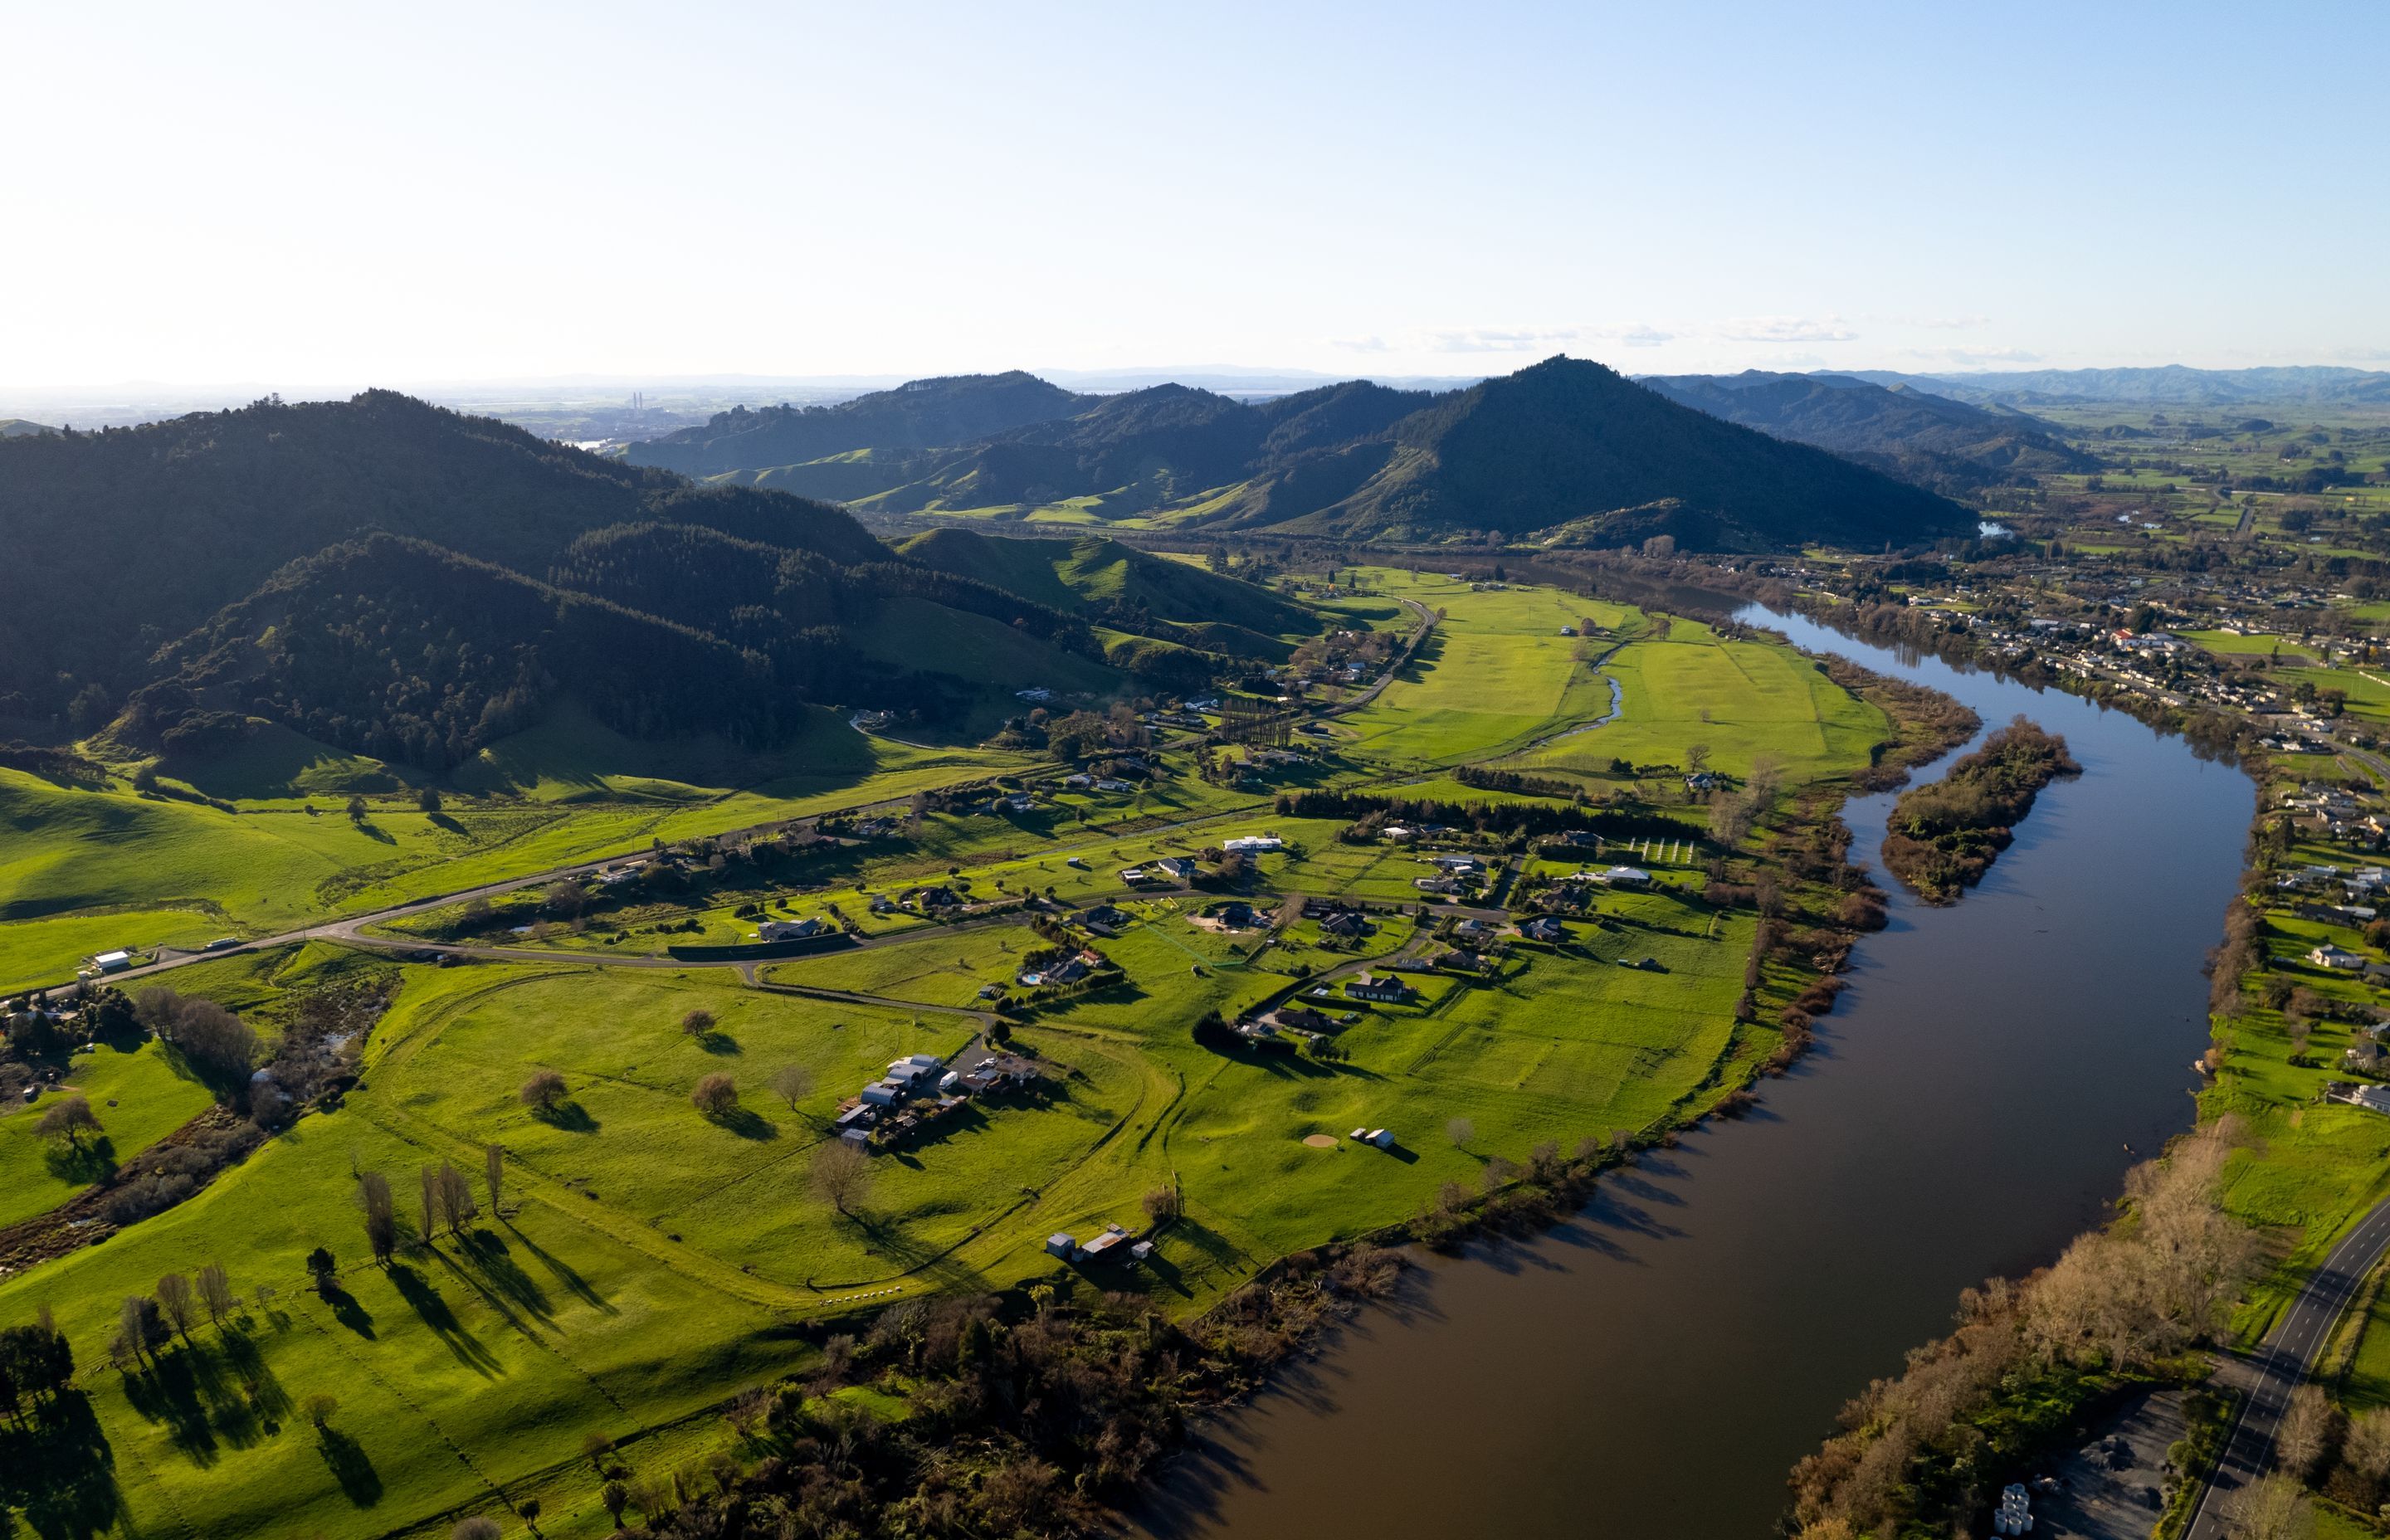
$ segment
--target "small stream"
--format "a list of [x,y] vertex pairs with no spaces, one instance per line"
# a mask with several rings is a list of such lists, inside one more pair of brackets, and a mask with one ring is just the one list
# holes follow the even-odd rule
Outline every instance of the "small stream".
[[[2202,956],[2218,935],[2255,804],[2252,782],[2118,712],[1847,638],[1805,620],[1750,606],[1737,617],[1962,699],[1994,727],[2021,712],[2066,737],[2086,775],[2050,786],[1982,886],[1951,909],[1928,909],[1894,888],[1890,928],[1861,942],[1840,1009],[1820,1022],[1818,1047],[1744,1121],[1704,1127],[1615,1177],[1576,1220],[1539,1239],[1427,1264],[1394,1310],[1374,1311],[1249,1407],[1214,1425],[1137,1519],[1144,1534],[1240,1540],[1499,1535],[1508,1540],[1767,1536],[1784,1511],[1788,1469],[1831,1431],[1838,1406],[1947,1327],[1960,1289],[2039,1265],[2101,1216],[2126,1169],[2191,1122],[2192,1060],[2206,1042]],[[1854,798],[1845,810],[1857,857],[1872,865],[1893,794]]]

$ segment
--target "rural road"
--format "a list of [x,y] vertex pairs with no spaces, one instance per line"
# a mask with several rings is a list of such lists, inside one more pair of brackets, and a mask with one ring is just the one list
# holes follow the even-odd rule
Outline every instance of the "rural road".
[[[588,876],[645,853],[626,852],[574,863],[244,941],[238,946],[212,952],[186,952],[163,948],[153,962],[109,976],[108,982],[116,985],[145,980],[189,964],[314,940],[328,940],[364,946],[436,950],[494,960],[596,962],[636,967],[687,967],[691,965],[672,958],[627,957],[507,947],[431,946],[423,943],[366,936],[364,929],[478,898],[491,898],[569,878]],[[1367,689],[1351,699],[1322,710],[1321,715],[1342,714],[1369,703],[1388,686],[1433,627],[1433,613],[1415,600],[1396,598],[1418,621],[1401,656]],[[726,831],[718,838],[765,834],[804,826],[816,820],[803,818]],[[1137,831],[1140,837],[1171,831],[1229,815],[1216,812]],[[850,815],[899,803],[881,799],[836,811]],[[62,987],[73,981],[62,979],[32,989]]]
[[2226,1520],[2233,1494],[2264,1475],[2271,1466],[2276,1430],[2292,1392],[2305,1380],[2310,1362],[2344,1310],[2390,1247],[2390,1200],[2370,1211],[2355,1229],[2335,1246],[2253,1358],[2229,1361],[2219,1378],[2242,1392],[2242,1405],[2226,1446],[2195,1508],[2184,1540],[2224,1540],[2237,1532]]

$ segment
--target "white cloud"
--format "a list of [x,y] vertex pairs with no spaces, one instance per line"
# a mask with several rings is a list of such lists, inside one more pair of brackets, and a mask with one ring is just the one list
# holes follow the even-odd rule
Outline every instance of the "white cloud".
[[1511,352],[1568,345],[1582,336],[1581,327],[1538,327],[1522,328],[1477,327],[1428,333],[1425,341],[1430,350],[1447,353]]
[[1879,317],[1870,316],[1867,319],[1899,327],[1930,330],[1970,330],[1991,325],[1991,317],[1981,314],[1951,314],[1947,315],[1900,315]]
[[1383,353],[1391,351],[1390,345],[1384,338],[1377,336],[1331,340],[1331,344],[1338,349],[1350,352],[1372,353]]
[[1582,334],[1587,337],[1614,342],[1629,347],[1656,347],[1677,340],[1677,334],[1642,324],[1590,328]]
[[1810,343],[1851,341],[1859,335],[1839,317],[1816,318],[1776,316],[1741,318],[1718,323],[1715,334],[1723,340],[1744,342],[1791,342]]

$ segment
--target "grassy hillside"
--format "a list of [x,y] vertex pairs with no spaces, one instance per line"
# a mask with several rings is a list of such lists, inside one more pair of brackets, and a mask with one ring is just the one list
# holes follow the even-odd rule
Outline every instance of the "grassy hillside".
[[40,1118],[62,1092],[53,1091],[32,1105],[11,1098],[0,1106],[0,1229],[49,1211],[196,1116],[211,1104],[210,1093],[154,1039],[128,1052],[105,1045],[75,1059],[63,1090],[84,1096],[103,1126],[77,1148],[42,1137],[36,1130]]
[[1256,586],[1095,535],[1070,541],[1004,538],[950,526],[914,536],[898,545],[901,555],[944,571],[976,578],[1062,610],[1139,610],[1153,620],[1194,625],[1223,623],[1269,638],[1307,635],[1317,628],[1306,611]]
[[[275,751],[252,755],[236,750],[222,768],[203,758],[175,766],[175,774],[232,802],[233,811],[190,800],[139,795],[122,781],[101,790],[65,786],[0,767],[0,990],[67,979],[81,957],[115,947],[196,946],[221,936],[266,934],[324,914],[368,908],[645,847],[652,838],[686,838],[891,798],[1021,765],[1022,756],[962,749],[924,750],[857,734],[835,714],[816,710],[794,736],[769,754],[745,751],[718,738],[636,742],[570,709],[482,751],[451,776],[447,805],[436,815],[418,809],[410,783],[371,763],[266,735]],[[366,784],[369,813],[361,822],[344,815],[347,791],[316,792],[305,776],[273,778],[292,764],[364,766],[343,784]]]

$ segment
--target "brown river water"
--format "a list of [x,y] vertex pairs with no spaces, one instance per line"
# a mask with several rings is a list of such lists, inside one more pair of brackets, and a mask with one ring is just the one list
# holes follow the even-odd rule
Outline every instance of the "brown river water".
[[[2191,1123],[2192,1060],[2205,1045],[2204,953],[2218,937],[2255,804],[2252,782],[2118,712],[1847,638],[1807,621],[1748,608],[1741,617],[1962,699],[1993,727],[2021,712],[2066,737],[2086,775],[2050,787],[1984,883],[1951,909],[1930,909],[1895,891],[1890,929],[1862,941],[1839,1010],[1819,1023],[1818,1046],[1745,1120],[1701,1129],[1613,1178],[1574,1221],[1539,1239],[1428,1263],[1394,1309],[1372,1312],[1248,1407],[1210,1425],[1135,1520],[1137,1532],[1164,1540],[1318,1540],[1318,1536],[1761,1537],[1779,1532],[1790,1467],[1831,1433],[1841,1404],[1947,1328],[1961,1288],[2048,1263],[2075,1233],[2100,1222],[2126,1168]],[[1856,852],[1872,864],[1891,794],[1849,803]]]

